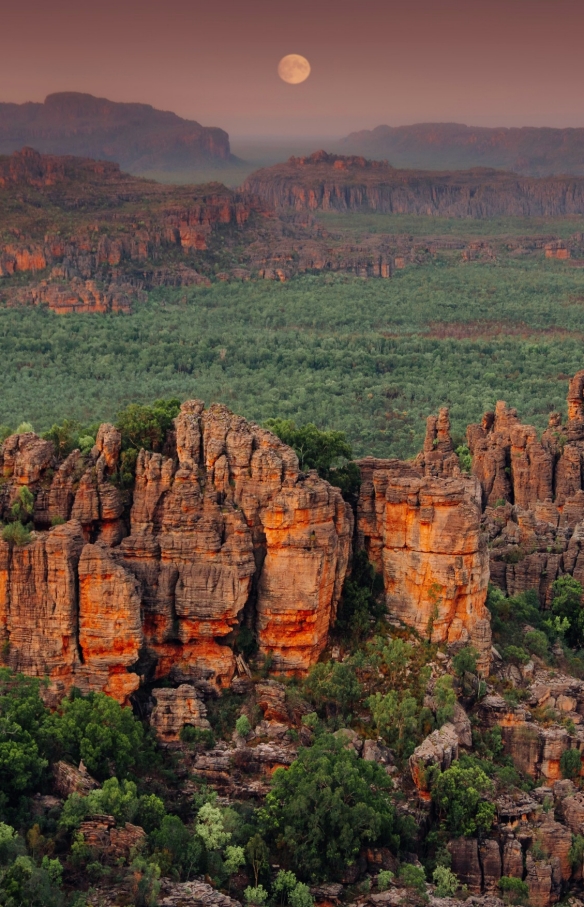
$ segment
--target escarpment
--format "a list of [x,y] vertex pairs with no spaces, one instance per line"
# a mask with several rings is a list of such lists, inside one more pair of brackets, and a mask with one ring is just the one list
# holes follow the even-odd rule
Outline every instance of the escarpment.
[[551,413],[548,427],[540,439],[534,427],[521,424],[516,411],[500,401],[493,412],[486,413],[481,423],[468,428],[468,445],[472,455],[472,472],[479,480],[484,511],[483,526],[489,539],[491,579],[511,595],[528,590],[536,591],[543,605],[551,603],[552,583],[560,574],[569,573],[580,581],[584,580],[584,556],[581,552],[584,535],[584,487],[582,465],[584,458],[584,372],[580,371],[570,382],[568,394],[568,417],[564,424],[559,413]]
[[170,455],[140,451],[132,505],[128,517],[119,485],[120,435],[112,425],[102,425],[90,456],[82,457],[78,450],[59,464],[51,444],[30,433],[12,436],[1,447],[1,518],[10,520],[19,509],[28,507],[36,528],[27,544],[0,543],[0,624],[8,665],[29,674],[48,675],[57,694],[74,684],[85,690],[100,689],[123,701],[145,680],[173,674],[207,686],[227,686],[244,664],[237,656],[237,633],[245,624],[255,633],[261,654],[269,656],[275,670],[302,672],[315,662],[326,643],[349,562],[353,530],[352,512],[337,490],[313,473],[300,473],[296,454],[270,433],[216,405],[205,411],[202,402],[185,403],[166,444]]
[[244,188],[277,208],[291,208],[297,210],[370,210],[387,213],[483,218],[502,216],[560,216],[584,213],[584,180],[580,177],[527,177],[508,172],[483,168],[445,172],[396,169],[385,161],[368,160],[359,156],[341,156],[319,151],[309,156],[289,159],[286,163],[258,170],[245,180]]

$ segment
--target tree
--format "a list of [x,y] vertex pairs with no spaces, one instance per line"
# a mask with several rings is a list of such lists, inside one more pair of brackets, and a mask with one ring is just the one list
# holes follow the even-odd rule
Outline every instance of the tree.
[[171,868],[176,869],[182,879],[186,881],[192,876],[198,873],[204,866],[204,855],[205,847],[204,843],[198,835],[194,834],[187,828],[178,816],[172,815],[165,815],[159,827],[149,835],[149,840],[155,856],[162,872],[167,872]]
[[458,762],[434,778],[432,784],[432,797],[449,833],[455,837],[472,836],[479,832],[486,832],[491,828],[495,814],[495,805],[487,799],[493,795],[494,785],[481,768],[473,764],[464,767]]
[[562,754],[560,760],[560,768],[563,778],[574,780],[581,776],[582,766],[581,755],[579,751],[575,749],[567,749]]
[[264,868],[269,865],[269,851],[261,835],[255,834],[248,842],[245,849],[245,853],[254,873],[255,884],[257,888],[259,875]]
[[436,719],[438,727],[452,720],[456,704],[456,695],[454,691],[452,678],[448,673],[438,678],[435,685],[433,694],[437,704]]
[[208,851],[220,850],[231,840],[231,833],[225,830],[223,816],[220,809],[207,802],[199,809],[196,826],[196,832],[204,843]]
[[328,717],[339,714],[344,713],[355,705],[362,695],[362,689],[352,665],[346,662],[332,662],[318,663],[311,669],[303,685],[304,692],[314,704],[318,711],[325,712]]
[[33,791],[41,780],[49,764],[39,747],[38,740],[40,732],[47,720],[48,712],[39,696],[40,682],[36,679],[13,674],[10,670],[4,668],[0,670],[0,805],[15,803],[19,796]]
[[316,739],[312,747],[300,750],[297,758],[288,770],[278,769],[274,774],[264,816],[268,831],[275,836],[297,875],[308,880],[323,880],[338,877],[347,865],[353,862],[362,846],[383,840],[385,846],[399,846],[395,813],[390,797],[391,781],[379,765],[359,759],[353,750],[345,747],[342,741],[327,733]]
[[137,451],[143,448],[147,450],[160,451],[164,444],[167,433],[172,427],[174,420],[180,411],[181,402],[176,398],[154,400],[152,405],[145,405],[134,403],[128,405],[125,409],[118,413],[116,425],[122,436],[122,449],[132,448]]
[[368,698],[366,702],[371,711],[373,719],[379,734],[383,737],[390,746],[394,747],[399,756],[409,756],[414,749],[419,735],[418,733],[420,713],[420,709],[416,698],[407,691],[401,692],[392,689],[384,695],[379,692]]
[[385,605],[381,597],[383,590],[383,580],[369,561],[366,552],[361,549],[355,553],[350,576],[346,577],[338,608],[335,629],[339,630],[352,644],[371,635],[372,623],[382,617],[385,612]]
[[436,889],[436,897],[454,897],[459,886],[459,880],[452,870],[445,866],[440,865],[435,868],[432,878]]
[[584,616],[583,599],[584,591],[581,584],[570,575],[564,575],[555,580],[552,586],[552,613],[562,620],[566,620],[570,623],[565,632],[565,637],[568,645],[581,648],[584,644]]
[[77,764],[82,759],[90,773],[101,781],[115,774],[120,779],[127,777],[128,773],[139,765],[146,763],[151,753],[151,745],[145,734],[141,722],[136,719],[129,708],[120,706],[118,702],[102,693],[91,693],[86,697],[75,695],[62,701],[58,711],[48,717],[43,728],[43,737],[45,745],[54,759],[66,757]]
[[286,444],[294,449],[298,457],[301,470],[316,469],[321,477],[340,487],[343,493],[348,494],[357,492],[360,484],[360,472],[358,466],[350,461],[353,455],[351,446],[348,442],[344,432],[318,429],[312,422],[298,427],[293,420],[277,418],[267,420],[264,426],[274,433]]

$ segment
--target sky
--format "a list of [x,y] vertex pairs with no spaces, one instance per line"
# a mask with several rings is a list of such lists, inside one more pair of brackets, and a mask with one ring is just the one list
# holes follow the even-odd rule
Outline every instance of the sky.
[[[584,0],[320,0],[27,0],[25,16],[21,3],[4,2],[2,12],[2,51],[0,55],[0,101],[41,101],[52,91],[81,91],[119,101],[141,101],[226,130],[233,136],[341,136],[357,129],[422,122],[460,122],[472,125],[511,126],[515,125],[584,126]],[[278,60],[289,52],[305,55],[312,67],[311,77],[300,85],[286,85],[277,75]]]

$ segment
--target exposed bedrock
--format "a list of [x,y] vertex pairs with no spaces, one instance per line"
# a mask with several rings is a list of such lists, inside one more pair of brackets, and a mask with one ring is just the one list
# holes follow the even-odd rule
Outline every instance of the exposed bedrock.
[[28,545],[0,542],[0,631],[10,665],[27,673],[50,676],[56,695],[74,683],[84,689],[101,689],[125,702],[144,677],[160,677],[172,673],[196,683],[228,686],[237,670],[233,641],[244,622],[255,631],[261,653],[271,657],[275,671],[302,672],[314,663],[325,646],[350,559],[353,530],[353,513],[338,491],[313,472],[300,473],[296,454],[269,432],[216,405],[205,411],[202,402],[185,402],[165,449],[176,451],[173,457],[141,450],[138,458],[132,507],[126,514],[116,479],[122,439],[113,425],[102,425],[89,458],[75,452],[59,464],[51,445],[30,433],[9,438],[0,449],[0,518],[8,519],[24,485],[34,494],[34,531]]

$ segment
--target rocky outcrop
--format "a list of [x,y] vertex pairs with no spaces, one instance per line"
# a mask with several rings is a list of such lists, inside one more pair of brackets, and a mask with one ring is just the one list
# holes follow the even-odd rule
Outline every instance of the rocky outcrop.
[[[217,405],[205,410],[201,402],[184,403],[172,437],[175,456],[141,451],[138,458],[132,508],[126,513],[116,481],[122,438],[112,425],[101,425],[92,454],[82,458],[78,451],[59,464],[51,444],[30,433],[10,437],[0,449],[1,488],[0,518],[10,519],[21,488],[26,487],[33,498],[32,518],[38,528],[24,546],[0,540],[0,632],[11,668],[51,679],[53,694],[61,695],[73,682],[83,690],[102,690],[124,702],[145,678],[168,676],[209,689],[229,685],[237,671],[249,670],[233,646],[243,621],[255,631],[261,656],[270,657],[275,671],[304,672],[315,662],[326,643],[349,563],[353,530],[353,513],[338,491],[314,473],[300,473],[296,454],[270,433]],[[191,685],[170,692],[173,703],[164,705],[164,692],[160,691],[155,716],[163,738],[176,739],[183,723],[203,726],[204,714]],[[44,532],[54,516],[66,521]]]
[[430,789],[426,772],[429,767],[436,766],[442,771],[446,771],[458,757],[458,736],[454,725],[447,723],[437,730],[433,732],[417,747],[409,758],[409,766],[413,781],[419,791],[426,795]]
[[176,688],[161,688],[154,691],[155,706],[150,716],[150,724],[155,730],[160,740],[164,742],[175,742],[179,740],[181,730],[186,726],[202,729],[209,729],[210,725],[206,718],[207,711],[203,700],[193,686],[187,684],[183,684]]
[[115,102],[76,92],[63,92],[49,95],[43,103],[0,103],[0,153],[10,153],[25,145],[32,144],[42,152],[60,155],[77,155],[118,162],[125,168],[137,173],[155,169],[170,170],[207,161],[231,161],[228,133],[216,127],[204,127],[195,121],[185,120],[173,113],[159,110],[145,104]]
[[319,151],[307,157],[290,158],[287,162],[253,172],[244,182],[245,189],[277,208],[300,210],[370,210],[389,213],[482,218],[501,216],[559,216],[584,213],[584,179],[570,177],[530,178],[499,170],[480,169],[445,172],[396,169],[384,161],[368,160],[359,156],[341,156]]
[[[439,470],[435,461],[427,466],[407,464],[396,460],[378,460],[371,458],[360,461],[362,481],[358,507],[358,541],[383,577],[387,607],[393,615],[435,642],[472,643],[481,654],[481,666],[486,669],[490,660],[491,640],[489,617],[485,605],[489,576],[487,547],[481,531],[480,487],[476,479],[462,475],[458,468],[446,467],[452,475],[434,475]],[[450,463],[450,449],[444,451],[443,464]]]
[[571,381],[568,393],[568,418],[564,425],[559,414],[551,413],[548,427],[540,439],[534,427],[521,424],[516,411],[499,401],[494,412],[486,413],[481,424],[469,426],[467,436],[472,458],[472,472],[479,479],[484,510],[483,525],[489,537],[491,577],[493,581],[512,596],[530,589],[536,591],[542,604],[549,604],[554,580],[564,572],[584,580],[584,559],[581,550],[584,533],[584,488],[582,464],[584,460],[584,372],[578,372]]

